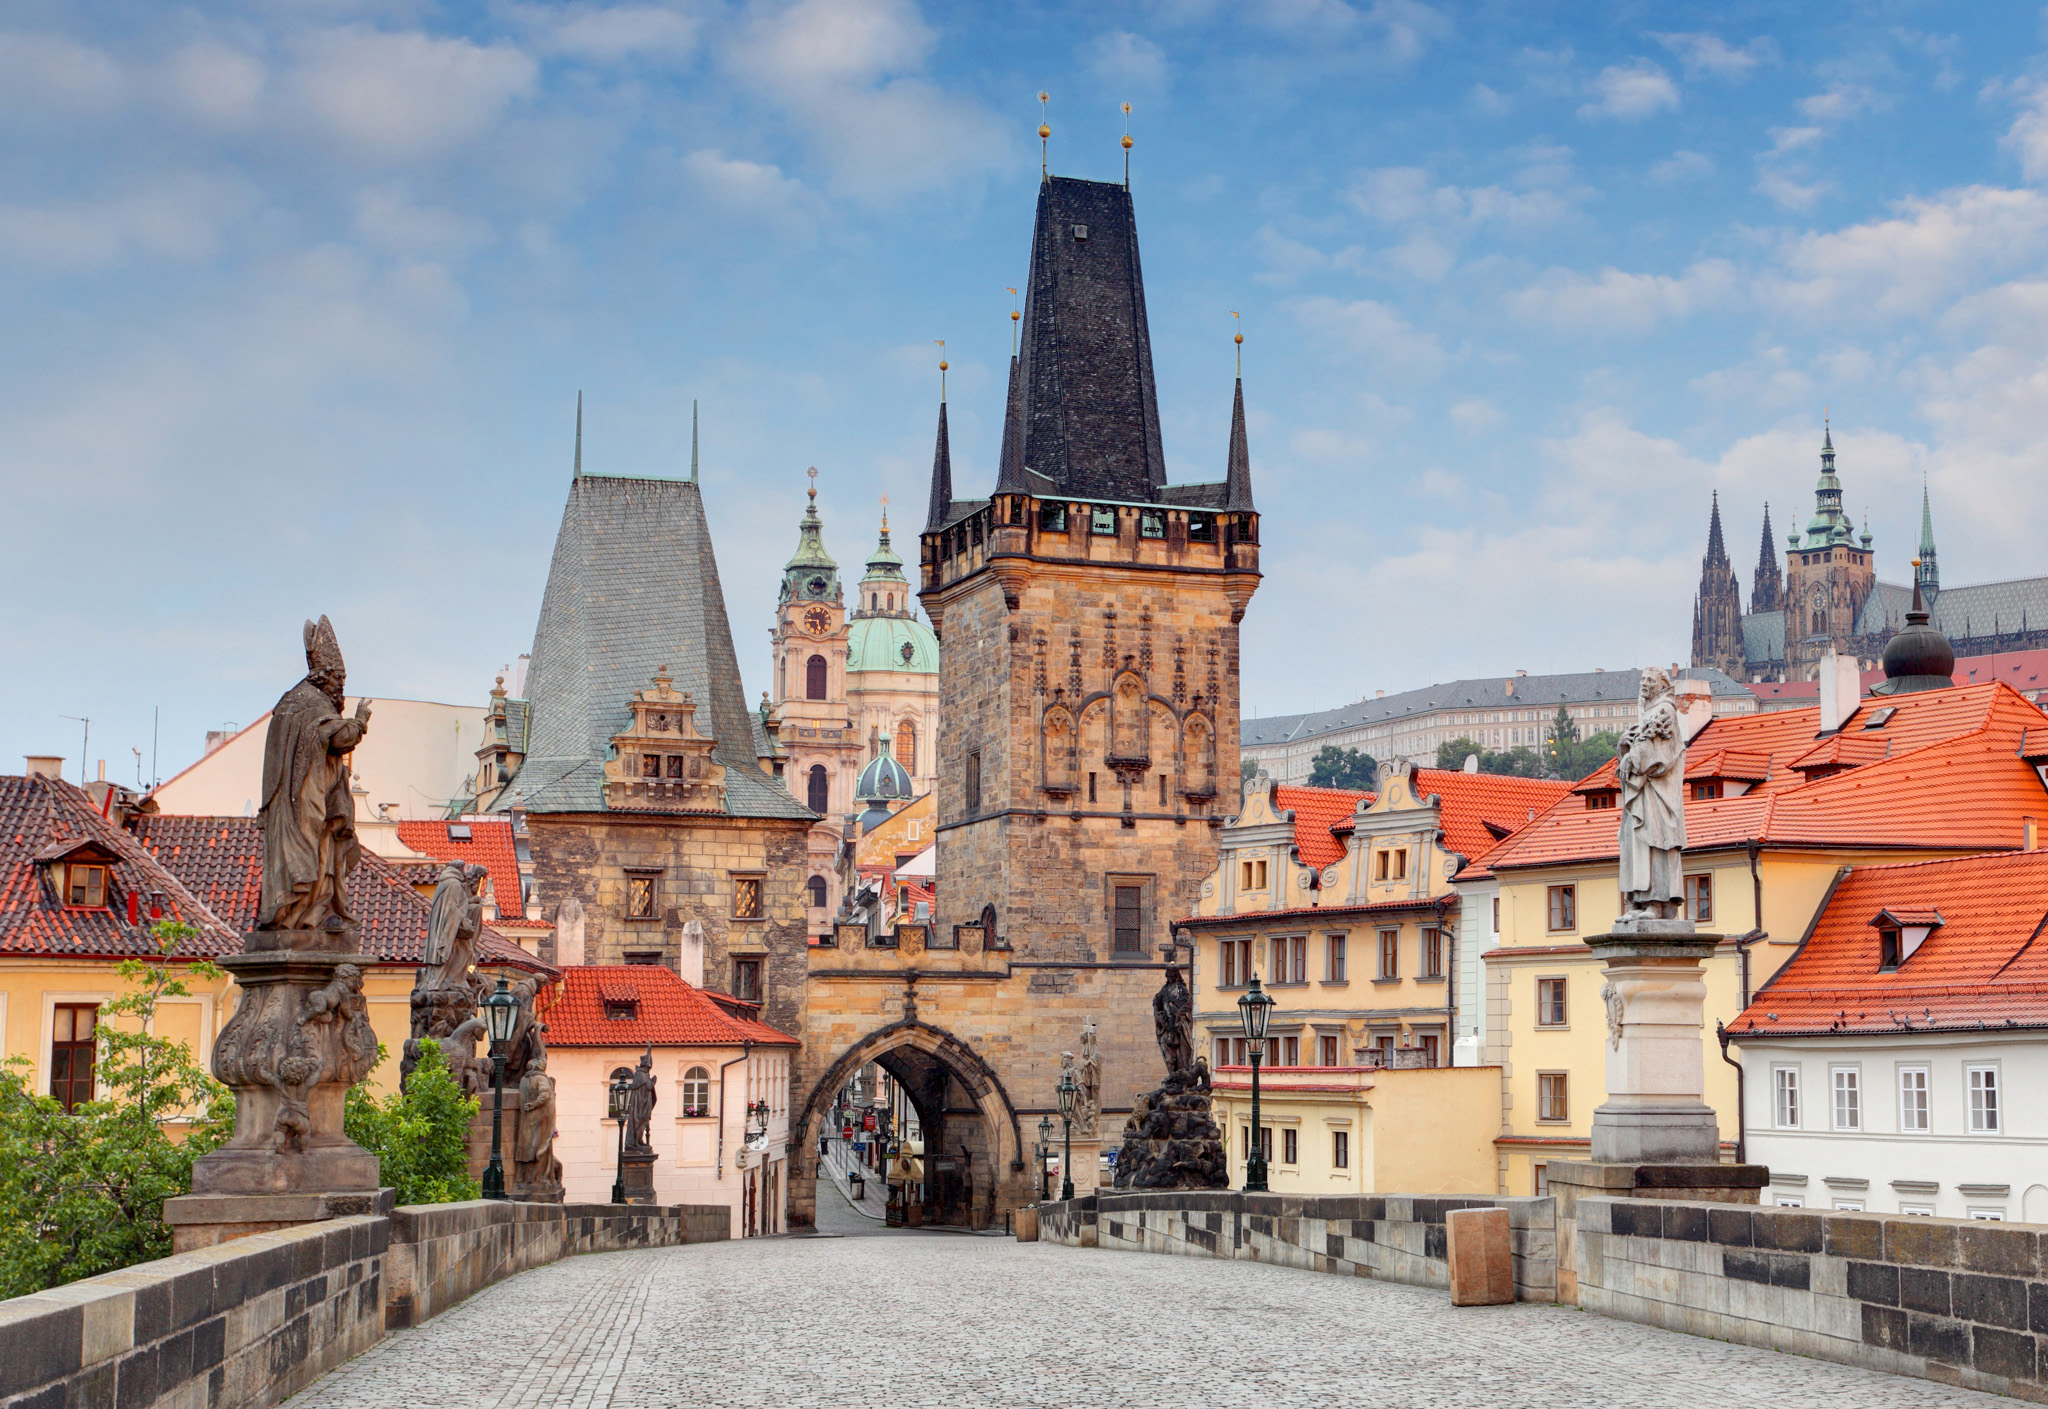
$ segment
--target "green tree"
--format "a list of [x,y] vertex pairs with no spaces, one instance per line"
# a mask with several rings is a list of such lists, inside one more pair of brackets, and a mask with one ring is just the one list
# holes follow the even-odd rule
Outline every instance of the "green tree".
[[1549,771],[1553,776],[1574,781],[1593,773],[1616,755],[1619,740],[1616,732],[1604,730],[1565,745],[1553,743],[1549,748]]
[[1564,704],[1560,703],[1551,723],[1548,742],[1553,750],[1561,752],[1564,747],[1577,745],[1581,739],[1577,724]]
[[[419,1062],[403,1088],[378,1101],[363,1083],[348,1090],[343,1123],[347,1136],[379,1157],[382,1183],[395,1189],[399,1205],[464,1201],[481,1197],[480,1183],[469,1175],[468,1134],[479,1107],[478,1099],[466,1096],[447,1065],[437,1040],[421,1039]],[[379,1065],[387,1056],[380,1043]]]
[[192,926],[162,920],[152,930],[159,953],[147,960],[123,960],[116,969],[131,991],[100,1007],[96,1026],[95,1083],[100,1095],[67,1113],[56,1100],[33,1090],[33,1073],[25,1059],[12,1058],[0,1072],[0,1297],[18,1296],[170,1254],[171,1236],[161,1217],[164,1200],[189,1192],[193,1160],[224,1143],[233,1129],[234,1096],[199,1066],[187,1045],[154,1035],[150,1028],[161,1000],[191,996],[189,980],[218,980],[221,971],[205,960],[179,960],[179,950],[199,934]]
[[1248,786],[1256,774],[1259,766],[1257,758],[1248,754],[1241,756],[1240,772],[1241,786]]
[[1378,763],[1370,755],[1358,750],[1326,745],[1312,758],[1308,786],[1370,792],[1377,786]]
[[1523,745],[1495,753],[1471,738],[1462,736],[1439,745],[1437,768],[1454,771],[1462,769],[1467,757],[1477,755],[1479,772],[1496,776],[1550,777],[1548,762],[1534,749]]

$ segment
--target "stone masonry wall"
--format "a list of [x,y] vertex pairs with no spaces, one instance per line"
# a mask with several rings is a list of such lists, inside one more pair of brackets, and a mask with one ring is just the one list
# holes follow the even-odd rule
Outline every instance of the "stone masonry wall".
[[389,1222],[363,1215],[245,1237],[0,1303],[0,1405],[7,1409],[60,1409],[85,1405],[160,1406],[164,1409],[258,1409],[278,1403],[383,1336],[382,1276]]
[[1584,1198],[1578,1203],[1578,1293],[1583,1309],[1683,1331],[2043,1402],[2048,1395],[2048,1229],[1989,1222],[1660,1201]]
[[1547,1198],[1445,1198],[1395,1195],[1306,1197],[1220,1191],[1103,1194],[1040,1206],[1039,1239],[1071,1246],[1272,1262],[1301,1269],[1435,1287],[1449,1287],[1445,1217],[1454,1209],[1500,1207],[1508,1210],[1517,1300],[1555,1300],[1555,1203]]

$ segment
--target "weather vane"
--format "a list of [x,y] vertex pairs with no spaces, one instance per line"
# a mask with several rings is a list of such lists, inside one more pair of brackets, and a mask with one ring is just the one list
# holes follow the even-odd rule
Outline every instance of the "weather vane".
[[1230,313],[1238,330],[1234,334],[1234,342],[1236,346],[1237,376],[1241,381],[1242,369],[1242,346],[1244,339],[1241,330],[1240,312],[1232,310]]
[[1050,94],[1042,89],[1038,96],[1041,103],[1041,122],[1037,133],[1041,137],[1042,151],[1041,172],[1042,178],[1049,175],[1049,151],[1048,146],[1051,130],[1048,119],[1047,106]]
[[814,502],[816,495],[816,482],[819,472],[815,466],[810,466],[806,472],[811,482],[808,492],[809,498]]
[[[941,397],[943,403],[946,398],[945,375],[950,364],[942,357],[939,366],[941,373]],[[944,339],[934,340],[935,345],[943,349],[945,343]]]
[[890,501],[888,495],[885,491],[880,497],[879,501],[882,507],[882,519],[881,528],[884,533],[888,531],[887,508]]
[[1013,308],[1010,316],[1012,323],[1012,356],[1015,357],[1017,352],[1017,338],[1018,324],[1021,318],[1021,314],[1016,307],[1017,297],[1017,288],[1010,287],[1006,290],[1012,294]]
[[1125,175],[1125,186],[1128,191],[1130,183],[1130,151],[1134,143],[1129,130],[1132,105],[1128,100],[1120,105],[1126,121],[1126,130],[1121,140],[1124,155]]

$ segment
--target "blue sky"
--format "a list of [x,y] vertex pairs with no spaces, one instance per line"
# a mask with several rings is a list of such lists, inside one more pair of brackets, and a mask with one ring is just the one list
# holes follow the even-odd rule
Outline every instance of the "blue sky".
[[1710,490],[1719,489],[1745,594],[1767,497],[1782,534],[1810,514],[1822,407],[1831,410],[1848,506],[1875,533],[1882,577],[1904,581],[1926,477],[1949,583],[2048,573],[2048,74],[2042,13],[2011,5],[1518,5],[1319,0],[922,7],[913,2],[159,5],[14,0],[0,24],[0,630],[0,761],[45,749],[78,758],[77,714],[95,718],[92,754],[129,781],[160,704],[165,776],[197,755],[205,728],[253,719],[300,673],[299,621],[329,612],[362,692],[480,702],[496,670],[528,647],[569,470],[575,393],[586,394],[586,466],[609,473],[682,473],[692,399],[702,403],[705,490],[749,693],[766,685],[766,629],[811,464],[841,564],[863,557],[885,492],[904,542],[922,518],[943,338],[962,492],[993,481],[1013,285],[1023,277],[1038,168],[1036,92],[1049,89],[1056,172],[1116,177],[1126,100],[1170,478],[1220,478],[1228,423],[1233,309],[1242,312],[1250,433],[1267,577],[1243,625],[1246,712],[1312,708],[1459,675],[1627,666],[1684,657]]

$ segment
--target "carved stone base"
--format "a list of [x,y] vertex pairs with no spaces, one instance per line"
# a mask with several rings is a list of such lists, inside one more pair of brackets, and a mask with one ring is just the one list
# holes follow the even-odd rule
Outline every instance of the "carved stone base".
[[200,1194],[171,1198],[164,1203],[163,1221],[173,1229],[173,1253],[181,1253],[252,1235],[340,1217],[390,1214],[395,1205],[395,1190],[389,1187],[358,1192],[267,1195]]
[[628,1151],[623,1157],[623,1181],[626,1204],[652,1204],[656,1202],[653,1178],[653,1168],[658,1156],[650,1152],[639,1153]]
[[1228,1162],[1222,1134],[1211,1112],[1211,1094],[1204,1070],[1197,1068],[1171,1073],[1157,1090],[1140,1097],[1126,1125],[1114,1175],[1114,1186],[1119,1189],[1223,1189],[1229,1187]]
[[[506,1090],[501,1137],[501,1159],[508,1194],[514,1200],[524,1202],[559,1203],[564,1201],[560,1160],[553,1155],[551,1144],[543,1150],[544,1159],[523,1166],[516,1161],[524,1115],[517,1103],[517,1092]],[[470,1176],[480,1180],[489,1160],[491,1145],[493,1093],[488,1091],[480,1098],[478,1114],[474,1117],[466,1137]]]
[[376,1040],[361,993],[361,977],[376,961],[357,952],[354,933],[338,948],[284,947],[280,939],[328,945],[334,937],[314,931],[252,932],[244,938],[247,951],[218,961],[237,979],[239,1003],[214,1045],[213,1073],[233,1090],[237,1101],[235,1131],[228,1144],[194,1162],[192,1195],[284,1195],[377,1190],[380,1185],[379,1161],[343,1133],[343,1105],[347,1089],[367,1075],[376,1058]]
[[1712,1164],[1718,1159],[1720,1138],[1716,1113],[1703,1103],[1623,1104],[1612,1102],[1596,1107],[1591,1134],[1591,1161],[1603,1164],[1641,1165]]

